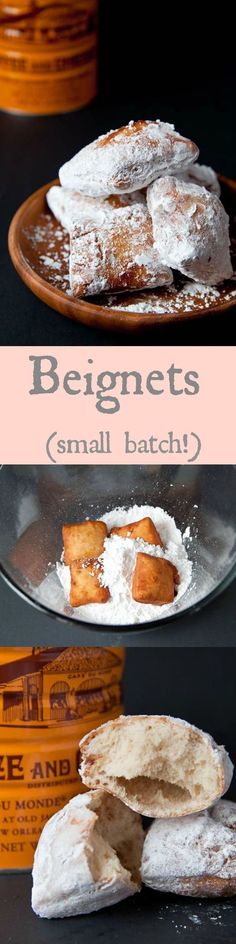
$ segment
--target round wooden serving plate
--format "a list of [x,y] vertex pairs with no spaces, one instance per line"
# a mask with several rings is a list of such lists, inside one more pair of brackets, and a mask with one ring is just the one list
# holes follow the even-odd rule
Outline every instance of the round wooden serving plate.
[[[174,286],[138,293],[94,297],[89,299],[73,298],[69,290],[68,264],[69,256],[69,236],[53,217],[47,206],[46,193],[51,185],[59,182],[54,181],[45,185],[29,197],[16,212],[9,229],[9,250],[12,261],[19,275],[33,293],[37,295],[43,302],[67,317],[86,324],[113,330],[137,330],[157,324],[161,325],[225,311],[236,305],[236,284],[233,280],[222,284],[216,288],[202,291],[193,283],[189,283],[184,277],[176,275]],[[220,176],[222,192],[222,200],[231,218],[231,242],[233,255],[236,244],[236,182]]]

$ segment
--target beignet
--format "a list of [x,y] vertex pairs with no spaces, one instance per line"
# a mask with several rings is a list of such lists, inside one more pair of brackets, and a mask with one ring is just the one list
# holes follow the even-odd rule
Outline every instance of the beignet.
[[143,852],[142,865],[142,877],[145,885],[163,892],[185,896],[206,897],[231,896],[236,894],[236,804],[226,800],[219,800],[215,806],[198,814],[171,819],[155,819],[146,835]]
[[175,584],[178,580],[178,574],[176,569],[173,564],[164,558],[158,558],[145,553],[138,553],[137,556],[132,585],[132,596],[137,602],[144,603],[150,603],[159,606],[173,602],[175,594]]
[[147,517],[123,526],[117,527],[113,527],[111,530],[111,535],[115,534],[122,538],[130,538],[134,540],[138,538],[142,539],[150,544],[163,546],[159,533],[150,517]]
[[69,566],[73,560],[84,559],[99,557],[102,553],[104,549],[104,541],[108,534],[106,525],[103,521],[97,520],[86,520],[78,524],[64,525],[62,529],[64,552],[64,563]]
[[163,122],[158,119],[153,121],[149,120],[130,121],[128,125],[101,136],[81,150],[69,161],[62,166],[59,171],[60,182],[63,186],[94,197],[107,196],[114,193],[126,193],[145,187],[161,175],[184,170],[198,157],[199,151],[197,146],[190,140],[181,136],[171,124]]
[[70,605],[73,607],[95,603],[106,603],[110,596],[108,588],[102,585],[99,579],[103,572],[102,567],[96,558],[88,560],[74,560],[70,566],[71,581],[70,592]]
[[147,192],[147,199],[148,207],[152,217],[154,240],[163,264],[168,265],[197,281],[211,285],[214,285],[232,276],[232,270],[229,247],[229,219],[221,202],[215,194],[207,192],[205,188],[190,184],[176,177],[169,176],[152,183]]
[[86,196],[74,190],[70,190],[62,186],[54,185],[49,190],[46,195],[48,205],[53,214],[60,224],[69,232],[76,226],[78,232],[84,233],[94,225],[102,226],[107,217],[110,217],[118,208],[135,203],[142,203],[145,207],[146,201],[145,193],[136,190],[133,194],[113,195],[107,198],[103,197],[97,198]]
[[170,268],[160,263],[159,253],[153,242],[152,222],[146,207],[136,205],[116,210],[111,219],[107,219],[102,227],[94,226],[92,230],[82,237],[76,227],[71,234],[70,273],[70,282],[72,293],[80,296],[96,294],[108,291],[119,291],[145,288],[171,284],[173,277]]

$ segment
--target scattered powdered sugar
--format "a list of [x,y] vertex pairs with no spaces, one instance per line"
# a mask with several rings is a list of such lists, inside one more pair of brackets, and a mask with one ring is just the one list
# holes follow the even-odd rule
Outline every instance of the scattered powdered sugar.
[[182,538],[183,542],[187,541],[191,541],[192,540],[190,532],[190,526],[187,526],[182,536]]
[[197,291],[197,293],[202,296],[208,296],[212,298],[212,300],[217,299],[220,295],[219,291],[215,287],[206,285],[198,282],[185,282],[187,283],[183,286],[182,293],[188,295],[195,295]]
[[216,289],[215,287],[196,282],[185,281],[175,274],[175,279],[174,284],[167,288],[154,290],[151,292],[139,292],[139,294],[133,293],[129,295],[110,295],[104,303],[109,308],[121,311],[144,313],[162,314],[164,318],[167,313],[174,315],[180,312],[187,312],[211,309],[212,306],[219,305],[224,302],[233,301],[236,296],[236,290],[229,287],[229,282]]
[[[115,294],[95,295],[92,299],[94,305],[98,304],[113,310],[142,313],[160,314],[164,319],[166,315],[176,315],[180,312],[189,313],[214,307],[220,308],[224,302],[234,302],[236,295],[234,275],[230,282],[223,283],[218,289],[198,283],[193,283],[175,272],[173,285],[144,291]],[[54,218],[48,210],[42,213],[38,219],[37,225],[31,225],[24,230],[26,260],[30,266],[44,281],[60,290],[69,298],[73,297],[69,276],[69,234]],[[236,261],[235,241],[232,232],[231,239],[232,259]]]
[[[167,902],[160,901],[158,909],[156,909],[155,916],[157,920],[165,922],[165,926],[175,932],[176,938],[184,936],[186,941],[193,935],[193,940],[198,940],[199,944],[212,941],[211,928],[223,929],[224,933],[224,937],[220,934],[215,940],[229,943],[235,941],[235,919],[236,911],[234,902],[212,902],[200,899],[194,902],[194,907],[188,899],[179,899],[175,901]],[[233,932],[234,936],[228,936]],[[173,939],[171,936],[171,943]]]
[[[103,584],[109,587],[111,598],[105,604],[90,604],[76,608],[78,617],[86,621],[114,625],[133,624],[153,620],[174,612],[179,601],[186,591],[191,581],[192,563],[188,558],[181,534],[175,523],[174,519],[161,508],[147,505],[139,506],[135,505],[130,508],[117,508],[103,515],[101,520],[105,521],[109,530],[143,518],[149,516],[159,532],[165,548],[148,544],[140,539],[121,538],[117,535],[113,535],[105,540],[105,550],[99,559],[103,567],[103,575],[100,579]],[[166,558],[176,566],[180,577],[180,581],[174,603],[158,606],[151,604],[140,604],[133,599],[131,588],[136,556],[139,551],[145,552],[153,556]],[[59,562],[56,569],[66,597],[68,602],[70,586],[70,568]]]
[[51,268],[51,269],[60,270],[61,266],[59,259],[56,259],[46,255],[41,255],[40,257],[40,261],[42,261],[44,265],[45,266]]
[[70,251],[68,234],[49,213],[42,213],[39,219],[37,226],[30,226],[24,230],[24,236],[28,244],[28,248],[26,252],[26,257],[29,264],[37,273],[41,278],[68,295],[71,295],[69,280],[69,257]]

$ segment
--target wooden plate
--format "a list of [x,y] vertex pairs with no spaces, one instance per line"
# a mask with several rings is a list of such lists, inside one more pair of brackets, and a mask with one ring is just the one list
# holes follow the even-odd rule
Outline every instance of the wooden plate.
[[[159,325],[221,312],[229,309],[236,304],[236,284],[233,280],[209,290],[199,291],[194,283],[188,283],[186,278],[176,275],[174,285],[170,288],[112,296],[101,296],[84,300],[72,297],[69,292],[68,264],[69,252],[69,236],[53,217],[47,206],[46,199],[47,189],[59,181],[54,181],[39,189],[26,200],[17,211],[11,223],[9,231],[9,250],[13,264],[22,279],[33,293],[37,295],[42,301],[65,316],[86,324],[113,330],[136,330],[148,326]],[[234,255],[236,245],[236,224],[234,220],[236,209],[236,182],[220,176],[223,202],[231,218],[231,244]]]

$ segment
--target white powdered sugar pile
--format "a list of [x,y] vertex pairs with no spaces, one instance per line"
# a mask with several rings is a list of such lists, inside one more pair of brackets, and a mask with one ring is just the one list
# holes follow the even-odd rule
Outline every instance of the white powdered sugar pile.
[[[105,522],[109,531],[114,527],[119,527],[143,518],[149,516],[160,534],[164,547],[150,545],[140,539],[121,538],[117,535],[113,535],[105,540],[105,550],[99,559],[103,567],[103,584],[109,587],[110,595],[108,602],[101,604],[91,604],[78,607],[72,613],[82,620],[107,625],[124,625],[140,623],[154,620],[166,615],[172,615],[178,605],[179,600],[187,590],[191,580],[192,564],[187,555],[180,530],[176,526],[174,519],[161,508],[147,505],[139,506],[135,505],[130,508],[117,508],[103,515],[101,519]],[[174,603],[161,606],[137,603],[132,596],[132,579],[136,560],[136,556],[139,551],[158,557],[164,557],[176,566],[180,577],[180,581]],[[66,599],[68,602],[70,587],[70,568],[59,562],[56,566],[57,574],[62,585]]]

